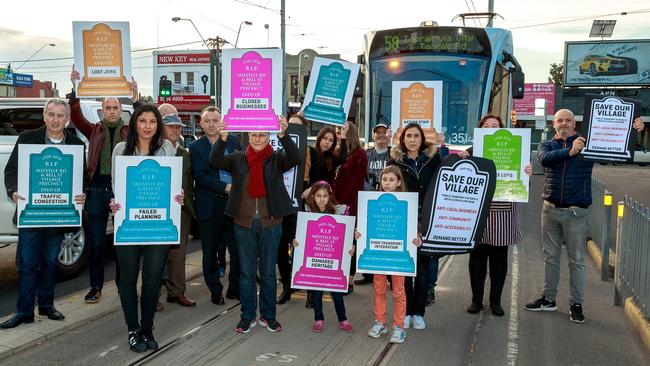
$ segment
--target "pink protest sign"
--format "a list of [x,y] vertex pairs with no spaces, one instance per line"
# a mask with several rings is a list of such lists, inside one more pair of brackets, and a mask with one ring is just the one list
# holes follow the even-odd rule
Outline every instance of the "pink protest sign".
[[340,292],[346,292],[347,290],[351,258],[349,251],[352,246],[352,238],[355,218],[350,216],[322,214],[299,212],[297,224],[296,239],[299,244],[294,250],[292,288]]
[[223,54],[224,74],[222,88],[222,109],[226,112],[223,118],[228,131],[280,131],[277,114],[281,112],[281,88],[282,78],[277,76],[276,70],[281,64],[281,60],[274,55],[265,58],[262,51],[278,51],[276,50],[249,50],[242,54],[242,50],[224,50]]

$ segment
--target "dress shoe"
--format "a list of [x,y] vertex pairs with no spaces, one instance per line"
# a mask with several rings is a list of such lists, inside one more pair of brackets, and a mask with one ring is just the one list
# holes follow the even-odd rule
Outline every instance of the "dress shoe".
[[16,327],[21,324],[26,323],[33,323],[34,321],[34,315],[15,313],[11,318],[1,324],[0,323],[0,328],[7,329]]
[[100,289],[95,288],[91,288],[84,298],[85,303],[92,304],[99,302],[99,298],[100,299],[102,294]]
[[505,313],[502,307],[498,304],[491,304],[490,306],[492,313],[496,316],[504,316]]
[[227,290],[226,294],[226,298],[231,299],[235,299],[239,300],[240,297],[238,293],[234,291],[228,290]]
[[211,302],[217,305],[224,305],[225,303],[224,297],[220,294],[214,294],[214,292],[211,296]]
[[53,307],[43,308],[39,308],[38,313],[43,316],[47,316],[49,319],[54,320],[61,320],[65,319],[65,316],[59,311],[54,307],[52,306]]
[[277,304],[283,304],[289,301],[290,301],[292,292],[290,288],[286,287],[284,287],[282,292],[278,298],[277,300]]
[[196,302],[188,298],[183,294],[176,296],[167,296],[167,302],[172,303],[176,303],[182,306],[189,307],[191,307],[196,306]]
[[483,308],[483,305],[481,304],[472,302],[468,308],[467,307],[467,312],[471,314],[476,314],[480,312]]

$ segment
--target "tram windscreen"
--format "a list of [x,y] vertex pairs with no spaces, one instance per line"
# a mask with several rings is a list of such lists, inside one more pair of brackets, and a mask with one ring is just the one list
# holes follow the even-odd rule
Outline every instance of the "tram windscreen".
[[370,128],[380,121],[390,125],[391,119],[392,81],[428,81],[437,80],[442,81],[442,129],[437,132],[444,132],[447,144],[466,145],[472,144],[473,139],[472,132],[480,117],[490,60],[489,56],[475,55],[441,54],[413,54],[390,56],[370,60],[370,87],[368,91],[370,99]]

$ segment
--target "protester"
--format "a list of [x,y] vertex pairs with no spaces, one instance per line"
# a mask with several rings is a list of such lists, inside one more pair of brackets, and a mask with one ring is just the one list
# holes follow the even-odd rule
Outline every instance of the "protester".
[[[195,206],[203,254],[202,264],[204,280],[211,293],[211,300],[214,304],[221,305],[225,303],[222,292],[223,288],[219,277],[219,248],[223,246],[228,247],[230,255],[229,285],[226,295],[229,299],[239,298],[239,257],[234,235],[232,218],[228,217],[225,213],[232,185],[232,178],[229,172],[210,167],[210,154],[215,144],[223,134],[220,128],[221,117],[220,110],[216,107],[211,106],[204,109],[201,114],[200,124],[205,135],[190,145],[190,154],[193,174],[195,181]],[[229,154],[241,150],[241,143],[235,135],[227,136],[224,152]]]
[[[476,314],[482,310],[485,281],[489,262],[490,288],[489,300],[492,313],[496,316],[503,316],[505,313],[501,305],[501,297],[506,278],[508,267],[508,246],[521,243],[521,234],[519,218],[520,204],[511,202],[492,202],[490,207],[486,227],[481,240],[469,254],[469,274],[472,293],[472,301],[466,312]],[[504,124],[500,117],[492,115],[485,115],[478,123],[478,128],[505,128]],[[470,147],[467,151],[458,154],[462,157],[471,156],[474,150]],[[523,171],[528,175],[532,175],[532,165],[527,165]]]
[[[583,312],[584,296],[584,260],[588,207],[592,204],[591,187],[593,161],[584,158],[581,154],[587,140],[575,130],[576,124],[574,113],[567,109],[560,109],[554,115],[553,124],[556,134],[552,140],[541,143],[539,147],[538,158],[545,171],[545,179],[543,195],[542,224],[542,241],[545,260],[545,271],[544,288],[541,297],[535,301],[525,305],[525,309],[531,311],[557,311],[556,298],[560,270],[559,266],[562,243],[566,246],[569,259],[570,281],[570,304],[569,319],[575,323],[583,323],[585,319]],[[643,121],[637,117],[632,126],[638,131],[642,131],[644,127]]]
[[[347,143],[341,143],[340,151],[336,151],[336,148],[338,139],[335,129],[329,126],[324,126],[319,132],[316,139],[315,147],[311,148],[315,150],[315,154],[316,159],[311,159],[311,163],[309,179],[309,184],[322,180],[327,181],[330,185],[334,185],[336,172],[336,168],[344,163],[348,156],[347,147]],[[341,138],[345,140],[345,135]]]
[[249,132],[249,144],[246,152],[225,153],[228,136],[225,123],[221,122],[219,127],[221,134],[210,155],[211,168],[224,170],[232,174],[232,188],[226,205],[225,214],[233,218],[240,261],[240,285],[241,319],[235,330],[239,333],[248,333],[256,324],[256,274],[259,268],[261,286],[260,291],[260,324],[273,333],[282,329],[276,318],[276,277],[275,268],[283,216],[289,215],[294,212],[292,201],[285,187],[283,173],[300,163],[300,158],[297,147],[286,132],[288,124],[284,117],[279,117],[281,129],[277,136],[284,150],[274,151],[269,144],[270,133],[264,132]]
[[[180,247],[170,247],[167,262],[167,279],[164,281],[168,290],[167,298],[167,302],[172,303],[176,303],[182,306],[189,307],[195,306],[196,302],[186,296],[186,278],[185,267],[186,251],[189,238],[190,227],[192,219],[195,215],[194,210],[194,180],[192,176],[192,170],[189,152],[181,145],[182,128],[184,124],[176,113],[164,115],[163,120],[165,128],[165,136],[176,150],[174,155],[182,157],[183,167],[182,188],[184,192],[184,204],[181,211],[181,226]],[[157,108],[162,113],[175,111],[174,107],[168,104],[163,104]]]
[[[423,202],[429,183],[441,161],[437,148],[433,143],[427,141],[420,124],[410,122],[403,130],[399,138],[399,143],[391,148],[391,160],[388,164],[397,166],[402,172],[407,192],[419,192],[419,201],[418,214],[421,220]],[[423,317],[425,312],[431,257],[418,252],[417,261],[417,274],[415,278],[409,277],[405,278],[405,287],[407,303],[406,316],[404,322],[404,328],[409,329],[412,320],[414,329],[424,329],[426,325]]]
[[[30,323],[34,322],[35,297],[38,297],[38,309],[39,315],[47,316],[50,320],[62,320],[66,317],[53,306],[54,290],[56,283],[56,271],[59,251],[66,231],[62,228],[42,227],[44,228],[18,228],[17,260],[18,266],[18,299],[15,314],[0,325],[4,329],[13,328],[23,323]],[[35,144],[56,145],[84,145],[83,141],[73,134],[66,132],[65,127],[70,117],[70,106],[65,100],[54,98],[46,100],[43,114],[44,126],[34,130],[24,132],[20,134],[5,167],[5,185],[8,197],[15,203],[26,198],[18,195],[18,164],[27,164],[19,160],[18,151],[19,145]],[[84,205],[86,198],[86,194],[82,193],[73,197],[76,205]],[[14,214],[13,223],[17,224],[17,216]]]
[[[393,316],[393,331],[390,339],[390,343],[403,343],[406,337],[404,330],[407,303],[407,299],[404,286],[405,280],[405,276],[392,275],[391,286],[394,307]],[[380,274],[374,274],[373,279],[374,322],[372,327],[367,334],[373,338],[378,338],[383,334],[388,334],[388,329],[386,326],[386,305],[387,283],[387,276]],[[387,166],[380,174],[380,190],[387,192],[405,192],[405,182],[403,178],[401,170],[395,166]],[[418,232],[418,237],[413,239],[413,244],[419,247],[423,243]],[[359,239],[360,235],[358,231],[355,231],[355,238]]]
[[[147,245],[120,245],[115,247],[120,276],[118,283],[119,292],[122,308],[128,328],[128,341],[131,350],[135,352],[144,352],[148,349],[154,350],[158,348],[158,344],[153,335],[153,322],[161,284],[163,267],[167,258],[169,245]],[[176,150],[168,140],[164,139],[164,127],[161,115],[154,105],[142,105],[135,110],[128,124],[129,134],[126,140],[117,144],[113,152],[113,165],[112,176],[115,177],[115,173],[124,174],[124,172],[115,172],[115,161],[117,156],[175,156]],[[137,281],[140,270],[140,261],[142,261],[142,282],[140,302],[141,312],[141,319],[138,323],[138,310]],[[111,199],[110,204],[110,210],[114,213],[121,209],[122,203]],[[176,202],[182,205],[184,200],[184,196],[181,191],[175,198]]]
[[[348,206],[337,204],[334,194],[330,185],[326,181],[321,181],[313,184],[306,200],[305,211],[310,212],[343,215],[348,214]],[[312,327],[312,331],[316,333],[322,333],[324,325],[323,303],[322,301],[323,291],[313,290],[308,290],[315,316],[315,321]],[[353,332],[353,327],[347,319],[346,314],[344,301],[342,292],[330,292],[335,307],[340,329],[346,332]],[[294,238],[292,242],[294,248],[301,244]],[[354,246],[348,253],[351,257],[354,255]]]
[[[80,102],[73,89],[72,93],[67,96],[71,107],[71,122],[88,140],[88,154],[87,174],[90,180],[90,185],[87,191],[87,199],[86,210],[88,218],[88,229],[85,234],[86,244],[90,250],[89,274],[90,278],[90,289],[83,299],[87,303],[97,303],[100,299],[104,281],[104,257],[106,232],[109,215],[109,201],[113,198],[111,170],[111,158],[114,148],[119,142],[126,141],[128,134],[129,128],[122,118],[123,109],[119,99],[112,97],[102,99],[102,114],[100,123],[91,123],[84,116],[82,112]],[[133,80],[131,84],[134,104],[138,99],[137,83]],[[80,79],[80,74],[72,67],[71,80],[74,87],[74,80]]]

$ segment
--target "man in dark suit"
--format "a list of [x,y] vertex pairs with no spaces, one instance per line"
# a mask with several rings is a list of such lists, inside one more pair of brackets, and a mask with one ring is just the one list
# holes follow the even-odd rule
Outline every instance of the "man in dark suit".
[[[218,124],[222,118],[219,109],[215,107],[207,107],[202,111],[200,123],[205,135],[190,145],[190,154],[192,170],[195,181],[195,207],[203,253],[203,271],[205,282],[211,292],[211,301],[216,304],[224,304],[224,299],[222,295],[223,286],[220,281],[218,261],[219,248],[223,245],[227,245],[230,255],[229,285],[226,295],[229,299],[239,298],[239,263],[236,245],[234,241],[233,222],[231,218],[224,215],[232,180],[229,173],[209,167],[209,158],[213,146],[220,136]],[[226,148],[228,154],[241,149],[241,143],[237,137],[229,135]]]

